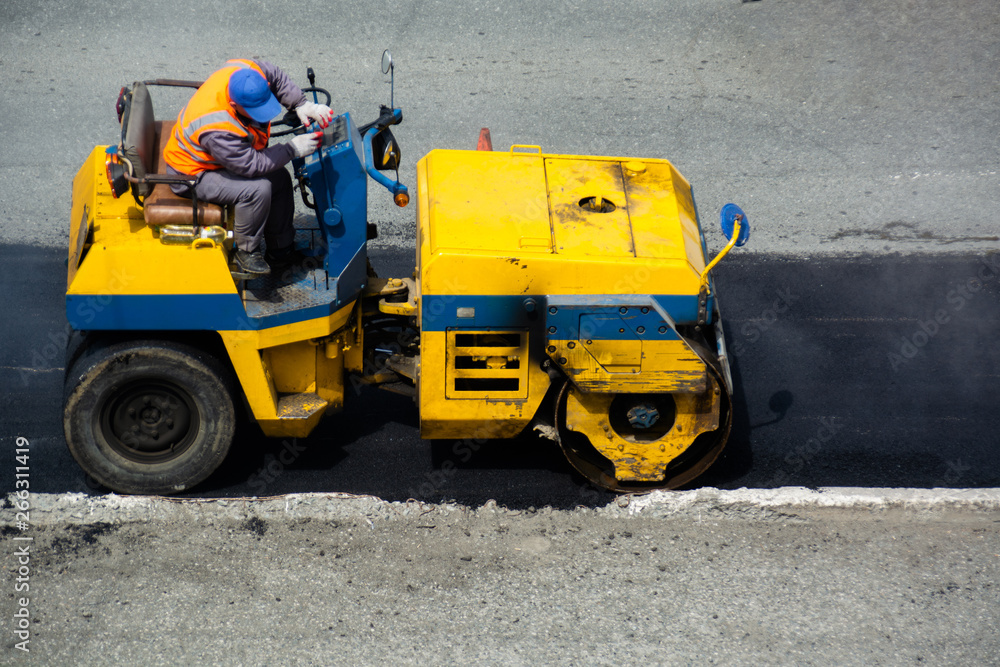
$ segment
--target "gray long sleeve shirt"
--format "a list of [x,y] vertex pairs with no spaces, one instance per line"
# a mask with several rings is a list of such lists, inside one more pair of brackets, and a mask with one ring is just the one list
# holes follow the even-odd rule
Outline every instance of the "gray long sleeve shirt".
[[[201,146],[229,172],[247,178],[256,178],[275,171],[285,166],[295,155],[291,144],[283,143],[269,146],[259,151],[252,147],[252,137],[242,137],[232,133],[223,131],[207,132],[200,137]],[[282,105],[289,109],[293,109],[306,101],[305,94],[283,71],[269,62],[255,60],[264,73],[271,90]],[[254,122],[244,118],[244,122],[250,123]]]

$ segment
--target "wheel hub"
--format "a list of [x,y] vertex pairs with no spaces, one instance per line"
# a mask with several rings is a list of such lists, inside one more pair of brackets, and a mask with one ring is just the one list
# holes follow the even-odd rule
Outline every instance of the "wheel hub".
[[142,411],[142,421],[150,425],[156,424],[160,420],[161,412],[156,408],[147,408]]
[[647,429],[654,425],[659,419],[659,412],[656,407],[648,403],[644,403],[636,406],[629,409],[626,416],[630,425],[638,429]]
[[132,460],[149,463],[170,459],[180,454],[191,444],[197,431],[197,412],[186,397],[186,392],[168,381],[149,381],[126,386],[119,389],[105,402],[100,421],[101,431],[109,445],[118,453]]

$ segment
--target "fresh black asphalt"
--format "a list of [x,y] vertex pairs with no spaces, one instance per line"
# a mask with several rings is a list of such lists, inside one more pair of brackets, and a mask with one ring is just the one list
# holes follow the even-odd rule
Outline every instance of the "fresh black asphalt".
[[[981,488],[1000,486],[1000,410],[996,409],[1000,372],[1000,254],[818,257],[809,258],[735,253],[718,268],[717,280],[736,387],[733,433],[723,457],[695,484],[722,487],[832,486]],[[252,425],[242,427],[225,466],[189,495],[230,497],[325,491],[372,494],[387,500],[454,500],[475,506],[491,498],[509,507],[595,505],[609,501],[574,474],[555,445],[532,434],[479,446],[419,439],[417,409],[409,398],[372,390],[348,395],[349,410],[324,422],[309,438],[296,441],[268,440]],[[13,489],[14,441],[19,435],[32,441],[31,491],[104,493],[89,483],[69,455],[62,436],[61,415],[65,267],[61,248],[0,246],[0,265],[4,266],[6,315],[0,322],[0,439],[3,449],[0,486]],[[412,269],[412,253],[372,249],[373,263],[382,275],[408,275]]]

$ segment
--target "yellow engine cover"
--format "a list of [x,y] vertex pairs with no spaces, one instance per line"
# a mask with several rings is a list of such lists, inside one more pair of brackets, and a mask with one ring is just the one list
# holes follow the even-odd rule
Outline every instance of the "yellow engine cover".
[[[418,163],[419,268],[422,294],[630,294],[643,293],[696,294],[706,257],[689,184],[667,160],[548,155],[537,153],[433,150]],[[604,207],[591,205],[599,197]]]

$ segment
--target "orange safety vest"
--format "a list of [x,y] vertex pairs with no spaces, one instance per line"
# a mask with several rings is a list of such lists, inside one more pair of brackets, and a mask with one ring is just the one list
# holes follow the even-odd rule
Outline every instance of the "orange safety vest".
[[227,61],[226,66],[211,75],[197,90],[189,102],[181,111],[163,153],[164,160],[178,172],[193,176],[205,171],[223,168],[200,144],[200,135],[212,131],[225,131],[244,137],[251,137],[254,150],[262,150],[267,146],[270,132],[270,123],[263,129],[244,124],[235,112],[228,88],[231,75],[241,68],[251,68],[264,76],[262,69],[255,63],[249,60],[236,59]]

